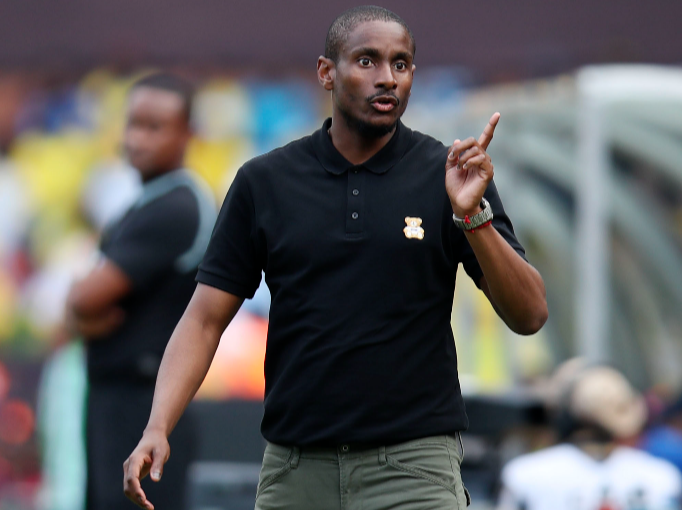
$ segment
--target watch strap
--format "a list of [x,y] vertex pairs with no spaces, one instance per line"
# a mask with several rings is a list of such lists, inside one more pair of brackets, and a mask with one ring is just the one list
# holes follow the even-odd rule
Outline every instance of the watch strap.
[[493,217],[492,209],[488,201],[483,197],[480,203],[481,211],[475,215],[469,216],[468,215],[463,218],[458,218],[453,212],[453,221],[457,227],[463,230],[474,230],[491,221]]

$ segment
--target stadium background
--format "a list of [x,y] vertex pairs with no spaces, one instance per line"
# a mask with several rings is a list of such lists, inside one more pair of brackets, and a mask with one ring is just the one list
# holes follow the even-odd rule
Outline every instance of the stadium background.
[[[414,92],[404,122],[444,141],[479,133],[492,111],[503,112],[492,150],[498,185],[530,258],[546,279],[550,312],[549,324],[535,337],[518,337],[508,331],[466,277],[461,280],[452,314],[464,390],[471,395],[492,394],[505,399],[525,388],[538,388],[556,363],[576,353],[606,359],[625,371],[639,388],[664,398],[675,398],[682,386],[682,257],[682,53],[676,24],[682,15],[682,3],[667,0],[642,7],[639,2],[623,1],[418,2],[385,1],[410,24],[418,43]],[[0,331],[0,508],[51,507],[39,498],[46,460],[70,454],[44,451],[43,445],[80,415],[72,393],[83,387],[78,344],[70,343],[62,324],[63,301],[71,278],[86,267],[101,227],[130,202],[140,184],[120,156],[126,87],[145,70],[162,67],[182,74],[197,85],[195,132],[186,163],[208,179],[220,204],[238,167],[246,160],[316,129],[330,112],[329,100],[315,81],[314,68],[329,22],[352,2],[294,2],[79,1],[62,2],[5,0],[0,18]],[[606,289],[594,308],[600,317],[598,350],[586,344],[580,304],[595,298],[581,282],[581,268],[593,262],[576,255],[581,236],[581,180],[590,179],[582,154],[586,81],[606,88],[595,104],[603,120],[599,137],[609,183],[602,232],[607,234],[605,263],[597,266]],[[264,289],[228,330],[199,398],[211,400],[263,398],[262,363],[267,327],[268,295]],[[614,103],[602,100],[612,94],[623,98]]]

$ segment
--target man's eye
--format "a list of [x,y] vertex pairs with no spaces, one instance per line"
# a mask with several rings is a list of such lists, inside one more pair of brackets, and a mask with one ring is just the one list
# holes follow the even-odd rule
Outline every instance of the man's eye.
[[368,58],[361,58],[359,61],[360,65],[366,67],[370,66],[371,64],[371,60]]
[[406,69],[406,64],[403,62],[397,62],[395,66],[397,70],[402,71]]

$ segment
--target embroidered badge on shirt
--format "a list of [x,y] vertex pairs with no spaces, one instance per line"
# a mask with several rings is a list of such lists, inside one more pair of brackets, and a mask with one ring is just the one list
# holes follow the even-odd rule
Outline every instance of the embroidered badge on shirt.
[[421,226],[422,222],[422,219],[418,217],[405,217],[405,221],[407,225],[403,230],[406,238],[411,239],[416,239],[421,240],[424,238],[425,232]]

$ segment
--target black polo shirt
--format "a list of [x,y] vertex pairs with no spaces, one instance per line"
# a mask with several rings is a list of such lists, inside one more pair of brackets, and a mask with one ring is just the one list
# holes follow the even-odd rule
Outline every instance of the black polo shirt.
[[103,234],[100,249],[104,257],[117,266],[128,276],[133,285],[132,292],[119,304],[125,313],[125,322],[108,336],[87,343],[88,371],[90,382],[137,382],[153,384],[167,343],[194,292],[196,270],[206,249],[216,217],[215,203],[209,189],[198,177],[185,170],[181,169],[162,175],[144,184],[141,196],[122,218],[108,227]]
[[[448,149],[440,142],[400,124],[390,142],[366,163],[354,167],[335,149],[328,134],[330,119],[315,133],[246,163],[239,171],[223,205],[206,254],[198,273],[198,281],[248,299],[256,292],[263,269],[272,297],[265,367],[265,413],[261,430],[268,441],[286,445],[334,445],[353,442],[385,444],[466,429],[468,423],[458,381],[456,352],[450,321],[457,267],[460,262],[478,285],[483,274],[463,233],[453,223],[451,206],[444,187],[444,168]],[[494,226],[520,255],[524,254],[492,182],[485,194],[495,212]]]

